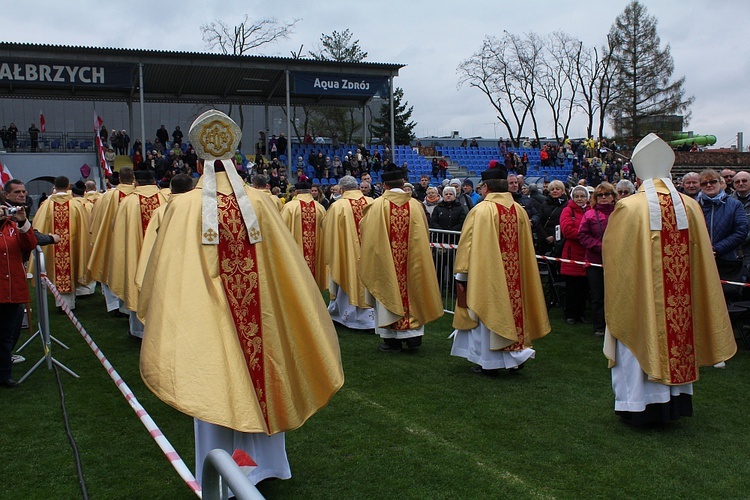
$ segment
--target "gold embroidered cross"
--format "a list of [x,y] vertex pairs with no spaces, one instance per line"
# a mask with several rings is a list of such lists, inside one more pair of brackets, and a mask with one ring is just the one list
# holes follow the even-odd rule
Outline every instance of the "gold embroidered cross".
[[218,235],[212,228],[209,228],[203,235],[204,239],[208,240],[210,242],[214,241]]
[[257,241],[259,238],[260,237],[260,233],[256,227],[254,227],[250,230],[249,234],[252,242],[253,241]]

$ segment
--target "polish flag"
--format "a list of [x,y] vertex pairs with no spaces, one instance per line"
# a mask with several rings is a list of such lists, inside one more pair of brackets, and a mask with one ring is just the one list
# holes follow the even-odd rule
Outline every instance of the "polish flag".
[[46,130],[46,124],[44,116],[42,111],[40,111],[40,130],[41,132],[45,132]]
[[0,180],[2,185],[3,185],[10,180],[14,178],[12,174],[6,166],[1,162],[0,163]]
[[101,117],[95,112],[94,113],[94,131],[96,131],[98,137],[101,127],[104,123]]
[[110,177],[113,173],[106,160],[104,147],[101,141],[101,138],[97,135],[95,139],[97,148],[97,152],[98,160],[105,172],[106,177]]

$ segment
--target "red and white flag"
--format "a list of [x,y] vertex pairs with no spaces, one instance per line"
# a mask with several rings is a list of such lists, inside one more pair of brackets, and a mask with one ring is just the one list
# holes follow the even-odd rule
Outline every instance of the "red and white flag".
[[104,123],[102,119],[98,114],[98,113],[94,112],[94,130],[97,134],[97,137],[99,134],[99,130],[100,132],[101,127]]
[[4,184],[10,180],[13,179],[13,176],[9,169],[1,162],[0,163],[0,180],[3,186]]
[[112,175],[112,171],[106,161],[104,144],[102,142],[100,136],[100,130],[104,123],[102,119],[95,110],[94,113],[94,122],[95,140],[97,151],[97,156],[100,166],[104,171],[106,176],[109,177]]
[[46,132],[46,124],[43,112],[41,110],[40,113],[40,131],[42,132]]

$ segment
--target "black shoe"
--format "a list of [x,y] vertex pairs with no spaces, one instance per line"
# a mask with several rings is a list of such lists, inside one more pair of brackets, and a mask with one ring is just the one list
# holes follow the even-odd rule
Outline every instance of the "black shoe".
[[517,372],[523,369],[525,365],[526,364],[522,363],[516,367],[509,368],[508,371],[511,372]]
[[405,342],[408,348],[413,349],[415,349],[421,346],[422,340],[422,336],[417,336],[419,337],[413,337],[405,339]]
[[14,388],[19,387],[20,383],[13,379],[7,379],[7,380],[0,382],[0,386],[4,387],[5,388]]
[[495,376],[499,373],[499,369],[483,369],[480,365],[476,365],[471,368],[471,371],[474,373],[481,374],[489,376]]
[[129,315],[127,315],[123,313],[117,309],[113,310],[108,313],[111,317],[118,318],[129,318]]
[[383,352],[400,352],[402,347],[398,347],[392,346],[386,343],[381,343],[379,347],[379,350]]

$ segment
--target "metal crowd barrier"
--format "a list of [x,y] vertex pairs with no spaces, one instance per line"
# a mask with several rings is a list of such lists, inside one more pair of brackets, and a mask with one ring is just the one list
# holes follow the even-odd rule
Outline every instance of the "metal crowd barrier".
[[453,272],[457,246],[460,234],[460,232],[434,229],[430,229],[429,232],[431,248],[439,285],[445,313],[454,314],[455,310],[455,289]]

